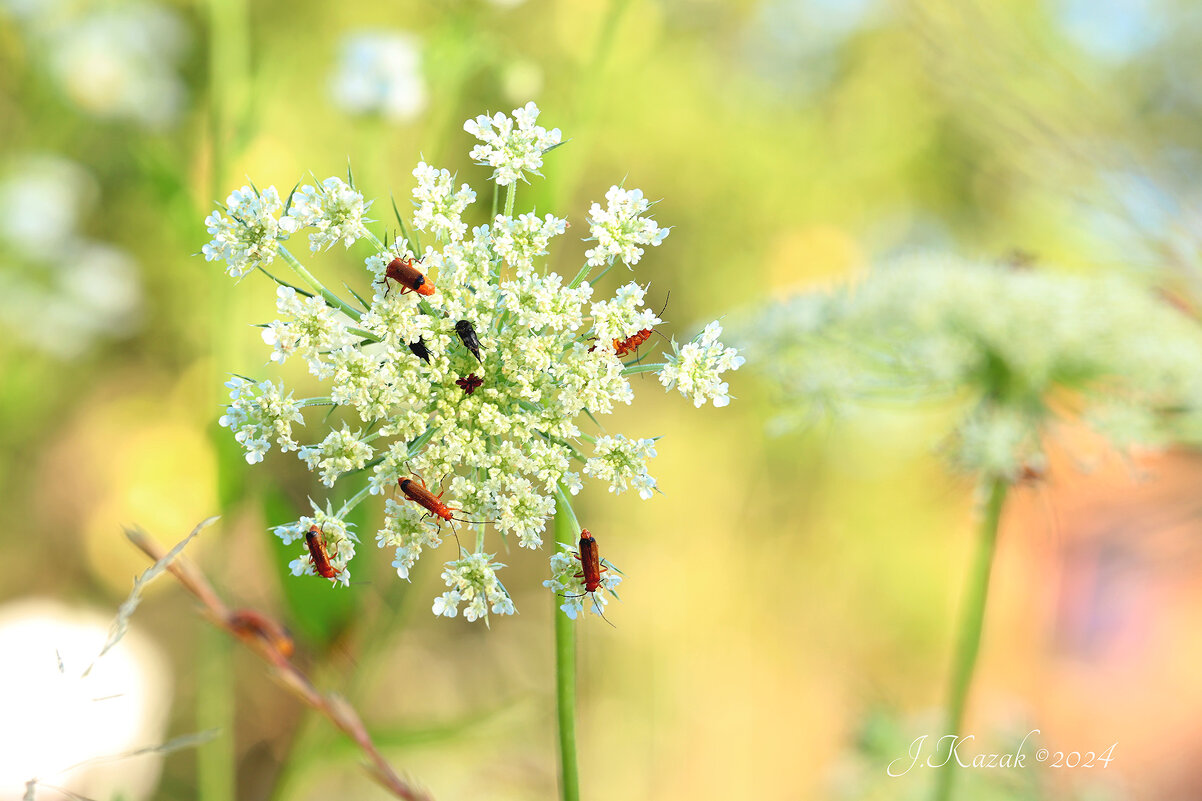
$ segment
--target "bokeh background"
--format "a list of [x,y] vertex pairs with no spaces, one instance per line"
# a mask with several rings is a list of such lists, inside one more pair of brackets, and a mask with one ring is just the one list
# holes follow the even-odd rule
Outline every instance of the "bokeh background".
[[[261,663],[206,624],[177,586],[160,579],[134,617],[137,670],[114,680],[129,709],[88,708],[85,726],[54,681],[79,615],[93,615],[91,648],[146,561],[123,539],[122,526],[136,523],[170,544],[211,513],[224,515],[188,551],[230,602],[270,610],[294,631],[304,668],[361,710],[387,757],[440,798],[547,799],[555,794],[552,646],[544,560],[501,554],[520,615],[484,626],[433,618],[428,608],[441,583],[433,559],[402,583],[381,554],[364,547],[349,591],[286,576],[287,554],[265,527],[294,519],[316,489],[297,460],[278,455],[252,470],[216,420],[229,372],[267,377],[266,352],[250,322],[271,320],[273,287],[253,276],[237,286],[199,255],[207,212],[248,177],[260,186],[343,173],[348,160],[383,221],[390,193],[404,206],[419,156],[482,188],[488,171],[470,165],[463,119],[536,101],[571,142],[548,157],[544,180],[520,191],[519,206],[564,214],[579,232],[589,204],[621,179],[646,191],[672,235],[638,267],[657,308],[670,289],[667,332],[687,337],[709,318],[750,326],[763,303],[851,278],[877,259],[919,248],[1144,276],[1189,306],[1196,296],[1198,147],[1202,137],[1202,10],[1187,0],[733,0],[449,0],[439,3],[0,0],[0,565],[2,685],[19,703],[0,703],[0,798],[19,798],[28,777],[215,726],[222,734],[198,749],[134,758],[71,786],[100,798],[237,799],[384,798],[362,775],[356,750],[269,680]],[[627,574],[613,629],[592,618],[581,625],[580,731],[584,796],[589,799],[921,798],[925,777],[887,778],[884,767],[936,726],[972,531],[973,483],[946,470],[937,453],[946,409],[877,408],[807,431],[775,432],[772,393],[756,380],[754,354],[731,382],[737,402],[695,413],[651,379],[634,381],[640,402],[614,425],[637,436],[663,435],[653,467],[664,496],[585,494],[578,510]],[[1068,425],[1053,449],[1048,480],[1017,492],[1006,511],[970,727],[982,750],[1005,750],[1033,728],[1050,749],[1096,751],[1118,743],[1108,768],[972,772],[961,786],[966,798],[1196,799],[1202,792],[1202,528],[1197,454],[1111,454]],[[322,276],[360,280],[362,255],[334,250],[316,261]],[[551,262],[571,275],[586,246],[567,237]],[[70,751],[41,753],[30,743],[62,744],[65,727],[81,734]],[[368,503],[361,529],[381,512]]]

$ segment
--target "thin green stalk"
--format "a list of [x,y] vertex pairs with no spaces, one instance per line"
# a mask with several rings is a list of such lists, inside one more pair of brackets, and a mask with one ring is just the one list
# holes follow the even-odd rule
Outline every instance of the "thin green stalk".
[[302,280],[322,296],[329,305],[338,309],[355,321],[360,321],[362,313],[350,306],[331,292],[296,259],[297,258],[280,243],[277,247],[279,253]]
[[197,749],[197,797],[203,801],[223,801],[234,798],[236,784],[234,716],[234,681],[232,641],[223,630],[213,626],[205,626],[202,633],[201,647],[197,659],[196,724],[198,730],[216,730],[221,734]]
[[569,289],[574,289],[584,282],[593,268],[592,266],[586,263],[571,281],[568,286]]
[[[559,599],[555,596],[553,610],[556,656],[556,679],[560,769],[560,801],[579,801],[579,781],[576,750],[576,694],[575,690],[576,656],[575,624],[559,608]],[[574,544],[579,536],[581,529],[563,486],[557,486],[554,530],[556,543]]]
[[[203,199],[204,207],[225,195],[227,172],[238,148],[237,135],[245,129],[248,117],[249,27],[245,0],[208,0],[205,10],[208,18],[208,82],[207,115],[209,147],[208,197]],[[235,682],[231,641],[222,631],[206,626],[198,659],[198,677],[195,714],[198,730],[217,729],[222,734],[197,749],[196,781],[198,801],[222,801],[236,797],[236,752],[234,704]],[[229,491],[240,484],[233,477],[246,465],[227,448],[216,445],[218,477],[224,506],[244,499],[242,491]],[[209,279],[212,308],[237,314],[246,307],[245,293],[237,293],[220,270],[213,270]],[[240,364],[244,338],[235,336],[229,326],[212,326],[214,362],[218,364]],[[226,378],[220,375],[214,386],[219,387]],[[224,431],[213,436],[229,436]]]
[[622,375],[627,376],[642,373],[653,372],[657,372],[666,367],[666,363],[644,363],[625,367],[622,372]]
[[342,518],[357,506],[371,494],[371,486],[369,483],[351,497],[341,506],[336,515],[340,519]]
[[[1002,510],[1009,485],[1004,479],[996,478],[991,482],[964,600],[956,650],[952,669],[946,723],[939,736],[948,738],[948,749],[955,742],[948,735],[960,735],[981,641],[989,584]],[[951,800],[954,781],[959,766],[951,753],[936,773],[933,797],[934,801],[947,801]],[[941,752],[938,762],[944,757]]]
[[383,341],[379,336],[371,332],[355,327],[347,326],[346,331],[360,337],[360,338],[370,340],[377,343]]
[[573,147],[578,157],[556,164],[556,178],[551,184],[551,208],[562,208],[575,190],[588,166],[588,155],[596,138],[594,132],[594,122],[606,107],[606,101],[616,84],[606,68],[622,19],[633,0],[611,0],[601,25],[595,46],[588,65],[581,71],[582,78],[563,117],[562,129],[572,132]]
[[507,186],[506,191],[505,207],[504,216],[512,219],[515,206],[516,198],[517,180]]

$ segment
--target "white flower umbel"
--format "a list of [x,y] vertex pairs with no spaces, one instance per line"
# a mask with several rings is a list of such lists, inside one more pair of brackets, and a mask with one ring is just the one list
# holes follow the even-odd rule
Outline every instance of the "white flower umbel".
[[723,331],[718,322],[714,321],[708,324],[699,338],[680,347],[673,339],[672,345],[674,353],[660,374],[660,382],[669,390],[674,387],[684,396],[692,399],[696,407],[700,407],[709,399],[715,407],[729,405],[728,384],[720,379],[725,371],[738,369],[746,360],[733,348],[727,347],[717,339]]
[[402,504],[392,499],[386,499],[384,526],[376,534],[378,548],[394,548],[394,560],[392,565],[397,571],[399,577],[408,580],[411,568],[416,564],[424,548],[438,548],[442,542],[439,528],[424,519],[420,508],[411,503]]
[[270,264],[277,254],[277,244],[287,238],[290,226],[281,226],[278,216],[284,207],[275,186],[270,186],[261,193],[249,186],[244,186],[239,190],[231,193],[224,208],[225,215],[215,210],[205,221],[209,234],[214,238],[201,249],[207,261],[221,260],[226,262],[226,271],[230,276],[240,278],[257,268]]
[[562,143],[562,135],[558,128],[549,131],[535,124],[539,115],[539,108],[531,101],[525,107],[514,110],[511,118],[499,112],[493,116],[482,115],[464,123],[464,130],[482,141],[470,151],[470,157],[479,164],[495,168],[493,179],[499,186],[507,186],[525,178],[527,172],[538,175],[544,152]]
[[[278,320],[266,324],[263,336],[278,363],[296,353],[328,388],[327,396],[294,401],[274,384],[236,383],[234,402],[224,419],[255,462],[276,442],[285,450],[298,449],[289,432],[303,407],[319,407],[328,421],[299,455],[324,484],[353,483],[349,499],[329,517],[340,520],[371,494],[385,497],[385,509],[376,544],[394,551],[393,567],[407,579],[425,553],[451,538],[469,549],[447,566],[448,588],[435,612],[451,616],[465,603],[468,620],[513,608],[496,581],[487,538],[501,535],[509,548],[540,549],[557,497],[583,492],[582,475],[617,493],[633,488],[646,499],[657,489],[646,464],[655,454],[654,441],[600,433],[597,418],[634,401],[631,374],[665,371],[688,396],[726,397],[726,387],[716,376],[742,360],[716,342],[714,329],[666,364],[620,357],[613,343],[663,323],[642,305],[645,289],[631,282],[608,300],[594,300],[596,267],[584,263],[571,279],[548,270],[549,251],[567,228],[564,218],[514,209],[517,186],[497,163],[494,178],[505,190],[505,212],[497,216],[464,185],[455,191],[451,174],[425,164],[418,165],[412,228],[397,214],[403,236],[386,244],[367,228],[356,233],[370,242],[370,252],[354,256],[364,291],[353,290],[355,307],[321,284],[278,240],[281,226],[265,231],[280,210],[278,203],[224,221],[223,241],[256,244],[227,249],[239,274],[253,268],[248,252],[272,248],[313,292],[285,285],[277,289]],[[318,228],[321,248],[362,226],[363,199],[347,183],[333,179],[297,192],[286,216],[296,231],[303,225]],[[537,165],[529,159],[559,137],[533,127],[537,109],[530,105],[507,127],[497,120],[490,130],[529,149],[522,171]],[[434,234],[437,244],[418,245],[417,232]],[[255,220],[256,230],[237,230],[240,220]]]
[[22,152],[11,154],[6,167],[0,169],[0,267],[0,335],[10,349],[23,345],[61,359],[81,358],[94,344],[129,334],[140,326],[142,291],[138,268],[130,254],[109,244],[85,237],[85,228],[98,196],[98,187],[88,172],[79,164],[44,153]]
[[612,348],[616,342],[620,342],[641,331],[652,329],[662,322],[654,312],[643,307],[646,289],[636,283],[632,282],[618,289],[613,299],[594,303],[591,308],[595,336],[597,337],[598,347]]
[[577,546],[560,543],[561,551],[550,557],[551,578],[542,584],[565,601],[559,608],[574,621],[587,606],[594,614],[603,615],[608,602],[607,593],[616,598],[615,589],[623,579],[605,559],[600,560],[602,570],[600,587],[592,593],[586,591]]
[[[306,534],[314,524],[320,529],[325,542],[329,563],[339,573],[330,580],[333,585],[349,586],[350,580],[349,563],[354,556],[357,538],[350,530],[350,525],[328,507],[323,511],[313,503],[313,515],[299,518],[296,522],[274,527],[273,532],[286,545],[306,542]],[[317,576],[307,545],[295,560],[288,565],[293,576]]]
[[267,381],[256,384],[242,377],[235,377],[225,384],[230,390],[231,403],[219,421],[220,426],[229,428],[234,432],[236,441],[247,450],[246,460],[252,464],[260,462],[274,441],[284,451],[296,450],[299,446],[292,438],[291,426],[293,422],[304,423],[300,410],[303,404],[293,400],[291,392],[286,393],[282,384],[277,385]]
[[362,437],[362,431],[351,431],[344,422],[343,429],[331,431],[321,443],[315,446],[307,446],[300,449],[298,455],[308,466],[311,471],[319,472],[322,483],[331,487],[339,476],[346,472],[362,468],[374,454],[373,448]]
[[612,263],[616,257],[629,266],[639,263],[644,251],[640,245],[659,246],[669,234],[669,229],[660,227],[653,219],[641,216],[650,208],[651,204],[639,189],[627,190],[614,185],[606,192],[607,206],[604,210],[597,202],[593,204],[589,213],[590,237],[599,244],[585,253],[589,264],[595,266]]
[[374,114],[394,122],[408,121],[419,115],[426,107],[427,93],[421,71],[421,55],[419,41],[413,36],[398,32],[363,31],[345,35],[340,43],[338,64],[330,78],[329,89],[333,102],[347,112],[358,115]]
[[311,372],[319,376],[328,372],[328,363],[321,357],[325,352],[351,344],[354,340],[346,329],[343,318],[320,297],[303,294],[290,286],[278,286],[277,291],[277,311],[281,318],[267,325],[262,332],[263,341],[272,348],[271,361],[282,364],[292,355],[298,353],[309,362]]
[[523,268],[532,266],[535,258],[547,253],[546,248],[553,237],[565,233],[567,222],[548,213],[542,220],[535,213],[521,214],[515,221],[500,215],[494,220],[493,237],[493,246],[496,253],[512,267]]
[[911,257],[879,268],[853,289],[806,295],[757,312],[755,324],[747,324],[744,336],[781,395],[785,425],[800,423],[816,408],[839,411],[871,399],[961,398],[953,453],[957,464],[991,480],[1013,483],[1027,465],[1040,462],[1043,433],[1065,409],[1114,439],[1117,445],[1196,442],[1202,427],[1202,329],[1171,305],[1129,279],[1115,276],[1075,275],[1045,269],[1025,270],[937,255]]
[[594,446],[595,456],[589,459],[584,466],[584,473],[600,480],[609,482],[610,492],[621,494],[631,487],[637,490],[642,499],[650,499],[656,489],[656,480],[646,472],[648,460],[656,456],[653,439],[629,440],[622,434],[598,437]]
[[455,617],[461,604],[465,604],[463,611],[465,619],[472,621],[483,618],[487,620],[489,612],[504,615],[514,614],[515,609],[507,591],[496,576],[496,570],[506,565],[492,561],[493,554],[473,553],[446,564],[442,577],[446,585],[452,589],[435,599],[432,610],[435,615],[450,617]]
[[449,171],[436,169],[421,161],[412,173],[418,182],[413,191],[415,206],[413,218],[414,226],[422,231],[428,231],[441,241],[456,241],[462,239],[468,226],[461,219],[463,213],[476,199],[476,193],[465,183],[456,191],[454,187],[454,178]]
[[317,229],[309,235],[310,249],[314,252],[327,249],[341,240],[348,249],[355,241],[367,234],[366,225],[370,221],[365,214],[372,203],[339,177],[328,177],[318,186],[305,185],[293,195],[288,213],[290,226],[293,231],[303,226]]

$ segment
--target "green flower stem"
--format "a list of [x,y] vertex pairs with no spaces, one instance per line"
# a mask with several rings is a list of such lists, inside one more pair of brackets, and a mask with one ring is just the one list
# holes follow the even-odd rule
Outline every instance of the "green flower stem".
[[306,297],[312,297],[313,294],[303,289],[285,281],[279,278],[265,269],[261,265],[256,268],[277,284],[294,289],[298,293]]
[[611,270],[613,266],[612,260],[599,274],[591,278],[591,283],[596,284],[602,278]]
[[[366,228],[363,229],[364,238],[368,240],[378,251],[383,252],[389,249],[376,235]],[[409,241],[409,237],[405,229],[403,221],[400,217],[398,210],[397,215],[398,222],[402,227],[402,236]]]
[[[575,677],[576,646],[574,621],[559,609],[559,598],[553,597],[553,610],[556,656],[556,682],[559,742],[561,801],[579,801],[579,782],[576,751],[575,715],[576,709]],[[580,534],[581,529],[564,488],[559,484],[556,489],[556,512],[554,520],[555,541],[559,543],[575,544]]]
[[574,289],[576,288],[587,279],[593,268],[586,263],[571,281],[568,286],[569,289]]
[[336,517],[341,519],[352,510],[358,506],[361,502],[367,498],[370,493],[371,487],[370,483],[348,499],[337,512]]
[[633,0],[611,0],[601,25],[589,63],[581,70],[582,80],[572,95],[573,102],[562,119],[562,129],[574,131],[573,143],[580,157],[557,164],[557,178],[551,184],[550,208],[563,208],[580,182],[589,163],[588,157],[597,138],[594,125],[597,118],[607,113],[609,107],[608,100],[619,85],[606,68],[622,19]]
[[382,342],[383,340],[377,335],[360,328],[347,326],[345,330],[364,339],[370,340],[374,342]]
[[236,785],[236,765],[234,723],[234,676],[232,640],[219,627],[205,626],[201,636],[202,644],[197,659],[197,688],[196,725],[199,730],[218,730],[219,736],[199,747],[197,753],[197,797],[203,801],[216,801],[233,798],[232,793]]
[[627,376],[641,373],[654,372],[658,372],[668,365],[664,363],[645,363],[641,364],[633,365],[623,368],[622,375]]
[[278,244],[277,249],[279,253],[303,281],[321,295],[329,305],[340,310],[349,317],[357,322],[361,319],[362,313],[355,309],[332,293],[297,260],[282,244]]
[[505,207],[504,216],[512,219],[516,200],[517,180],[507,186],[506,191]]
[[[208,26],[207,118],[209,146],[208,203],[225,196],[225,185],[230,164],[239,148],[238,140],[250,121],[250,32],[246,0],[208,0],[204,8]],[[200,801],[223,801],[236,795],[235,686],[232,643],[225,633],[206,625],[197,659],[199,679],[195,696],[195,716],[198,730],[217,729],[221,735],[196,749],[196,798]],[[238,478],[245,465],[240,454],[230,451],[227,432],[213,435],[222,438],[226,447],[216,444],[218,481],[224,513],[230,513],[235,505],[246,505],[247,495]],[[209,301],[222,315],[231,313],[242,319],[248,301],[246,293],[237,293],[219,269],[211,271]],[[229,326],[212,325],[214,362],[223,365],[242,363],[245,347]],[[224,382],[225,376],[219,374],[216,386]],[[257,518],[246,521],[255,526]]]
[[[1004,479],[995,478],[990,482],[989,493],[980,527],[976,550],[964,601],[951,677],[946,723],[939,736],[960,735],[980,645],[985,614],[987,597],[1001,514],[1009,484]],[[948,757],[936,774],[933,798],[937,801],[950,801],[956,772],[961,769],[949,752]],[[949,737],[949,750],[952,742]]]

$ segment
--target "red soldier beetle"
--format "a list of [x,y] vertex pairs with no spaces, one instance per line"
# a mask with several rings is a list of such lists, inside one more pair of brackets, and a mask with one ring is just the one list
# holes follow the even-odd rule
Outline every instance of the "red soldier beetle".
[[595,610],[609,625],[615,626],[605,615],[595,593],[601,588],[602,581],[601,574],[608,571],[608,567],[602,564],[596,539],[587,529],[582,529],[578,545],[578,553],[572,556],[581,562],[581,572],[575,574],[575,578],[582,578],[586,593],[575,595],[564,595],[560,597],[569,598],[580,597],[587,594],[593,601]]
[[454,512],[463,510],[450,507],[441,501],[444,491],[435,496],[428,488],[423,478],[418,474],[419,484],[410,478],[397,479],[401,491],[406,497],[426,510],[428,514],[433,515],[447,522],[456,521],[472,524],[484,524],[491,521],[475,521],[454,517]]
[[306,544],[309,550],[313,566],[318,575],[328,579],[335,579],[342,571],[331,564],[323,531],[314,523],[305,534]]
[[413,292],[425,296],[435,295],[436,287],[415,265],[421,261],[412,257],[396,257],[386,267],[384,276],[375,283],[384,283],[387,288],[385,295],[390,291],[389,279],[401,285],[401,295]]
[[[664,336],[653,327],[641,330],[624,339],[616,338],[612,340],[615,355],[620,358],[637,352],[640,346],[646,342],[653,334]],[[670,292],[665,298],[665,303],[657,317],[663,314],[668,303]],[[596,346],[590,346],[590,353],[594,350]]]

